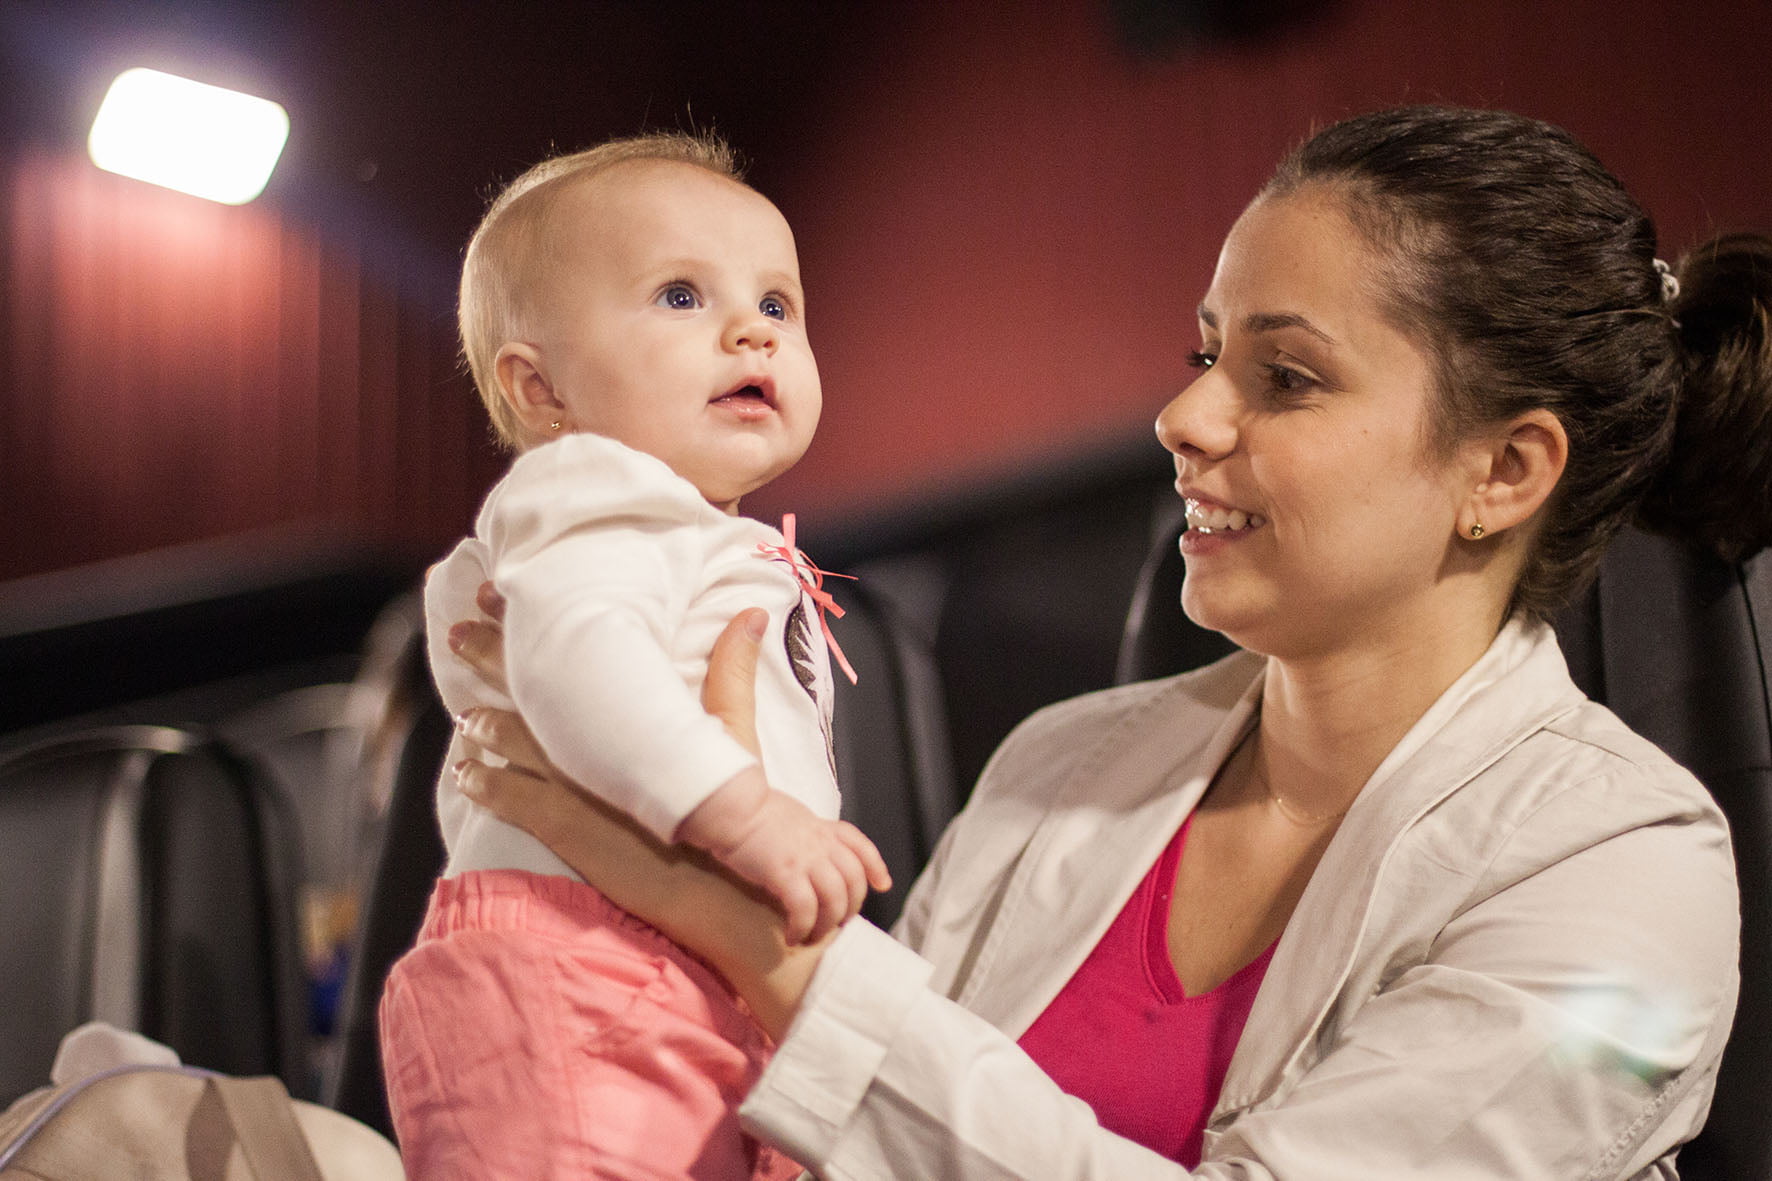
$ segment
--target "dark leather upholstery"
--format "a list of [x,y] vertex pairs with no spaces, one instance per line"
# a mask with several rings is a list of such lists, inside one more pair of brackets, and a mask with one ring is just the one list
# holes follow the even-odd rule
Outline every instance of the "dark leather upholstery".
[[1768,697],[1772,645],[1772,554],[1763,553],[1745,565],[1726,564],[1669,539],[1628,530],[1610,549],[1596,584],[1556,620],[1576,683],[1701,778],[1729,819],[1742,897],[1741,998],[1707,1128],[1680,1155],[1681,1174],[1689,1181],[1772,1179],[1772,1010],[1772,710]]
[[377,1017],[381,988],[392,965],[415,941],[433,885],[444,864],[444,852],[435,814],[434,789],[452,731],[449,717],[433,694],[426,694],[401,747],[382,834],[365,893],[359,936],[339,1010],[339,1060],[322,1093],[322,1102],[392,1137],[393,1131],[383,1084]]
[[234,1074],[278,1074],[296,1095],[312,1093],[305,1067],[305,995],[296,930],[297,836],[287,803],[264,774],[221,745],[187,732],[160,727],[132,726],[90,731],[38,743],[0,759],[0,955],[8,965],[6,1003],[0,1010],[0,1105],[46,1082],[58,1042],[68,1030],[96,1016],[142,1032],[174,1048],[187,1063]]

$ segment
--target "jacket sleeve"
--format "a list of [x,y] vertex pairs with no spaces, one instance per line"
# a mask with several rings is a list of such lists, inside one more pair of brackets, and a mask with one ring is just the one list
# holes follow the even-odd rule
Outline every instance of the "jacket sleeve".
[[856,918],[829,947],[792,1028],[739,1113],[747,1126],[831,1181],[938,1177],[948,1181],[1024,1181],[1028,1178],[1175,1179],[1188,1177],[1186,1169],[1099,1127],[1088,1105],[1063,1093],[1012,1040],[986,1022],[926,987],[931,965],[878,929]]
[[670,657],[669,644],[701,567],[700,503],[692,488],[655,461],[593,436],[573,436],[521,456],[486,508],[481,524],[493,556],[492,580],[507,600],[506,647],[510,694],[549,758],[567,774],[669,842],[683,818],[722,784],[756,761],[702,707]]
[[1083,744],[1054,742],[1051,735],[1090,729],[1072,717],[1084,701],[1053,706],[1021,724],[992,757],[968,806],[951,824],[912,890],[892,938],[860,918],[852,919],[827,950],[795,1021],[739,1113],[749,1128],[830,1179],[942,1178],[946,1181],[1006,1181],[1033,1178],[1185,1179],[1186,1169],[1100,1127],[1086,1103],[1065,1094],[1006,1034],[949,998],[968,968],[964,962],[931,963],[912,949],[928,946],[935,911],[957,905],[968,913],[965,924],[979,930],[989,925],[997,900],[967,858],[977,833],[1000,828],[998,806],[1044,806],[1028,796],[1030,784],[1063,780],[1061,764]]
[[[1241,1179],[1582,1178],[1660,1177],[1671,1149],[1701,1123],[1734,998],[1736,901],[1726,833],[1714,813],[1692,812],[1630,827],[1572,851],[1531,848],[1542,833],[1566,833],[1580,821],[1527,825],[1470,891],[1471,904],[1447,923],[1422,960],[1387,982],[1330,1035],[1332,1046],[1270,1105],[1239,1112],[1209,1134],[1208,1159],[1192,1176],[1223,1181]],[[957,1181],[1037,1177],[1054,1181],[1132,1181],[1189,1176],[1184,1169],[1098,1127],[1086,1105],[1061,1093],[1011,1039],[928,988],[931,966],[872,927],[852,922],[827,953],[793,1027],[741,1113],[750,1125],[830,1179],[937,1177]],[[1592,809],[1596,800],[1567,792],[1551,808]]]

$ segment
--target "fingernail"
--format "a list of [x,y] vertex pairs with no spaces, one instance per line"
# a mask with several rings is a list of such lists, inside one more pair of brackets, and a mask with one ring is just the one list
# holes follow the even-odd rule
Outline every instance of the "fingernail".
[[452,772],[456,780],[458,787],[462,794],[478,801],[480,797],[476,784],[465,774],[472,761],[464,759],[457,762],[452,766]]
[[464,645],[470,624],[464,622],[451,625],[446,634],[446,643],[452,652],[460,653]]
[[464,711],[453,715],[452,718],[453,725],[458,732],[465,734],[472,721],[471,713]]
[[768,618],[765,612],[758,610],[752,610],[748,616],[745,625],[745,631],[752,640],[761,640],[767,628]]

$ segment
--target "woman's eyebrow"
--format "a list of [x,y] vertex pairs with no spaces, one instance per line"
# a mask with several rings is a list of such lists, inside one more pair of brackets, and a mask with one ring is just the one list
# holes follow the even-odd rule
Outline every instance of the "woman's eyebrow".
[[1333,346],[1337,343],[1333,338],[1313,324],[1304,316],[1294,313],[1255,313],[1246,317],[1243,323],[1245,331],[1254,332],[1268,332],[1288,328],[1298,328],[1317,338],[1328,345]]
[[[1295,313],[1254,313],[1244,318],[1243,330],[1254,333],[1269,332],[1287,328],[1299,328],[1331,346],[1338,344],[1335,340],[1303,316]],[[1216,314],[1203,304],[1196,308],[1197,318],[1208,327],[1216,330],[1219,326]]]

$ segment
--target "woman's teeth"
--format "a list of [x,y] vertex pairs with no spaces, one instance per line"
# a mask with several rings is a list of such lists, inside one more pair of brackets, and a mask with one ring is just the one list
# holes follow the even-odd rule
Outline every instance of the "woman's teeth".
[[1189,529],[1204,533],[1231,532],[1256,528],[1266,524],[1265,518],[1236,509],[1205,505],[1189,498],[1185,503],[1186,518]]

